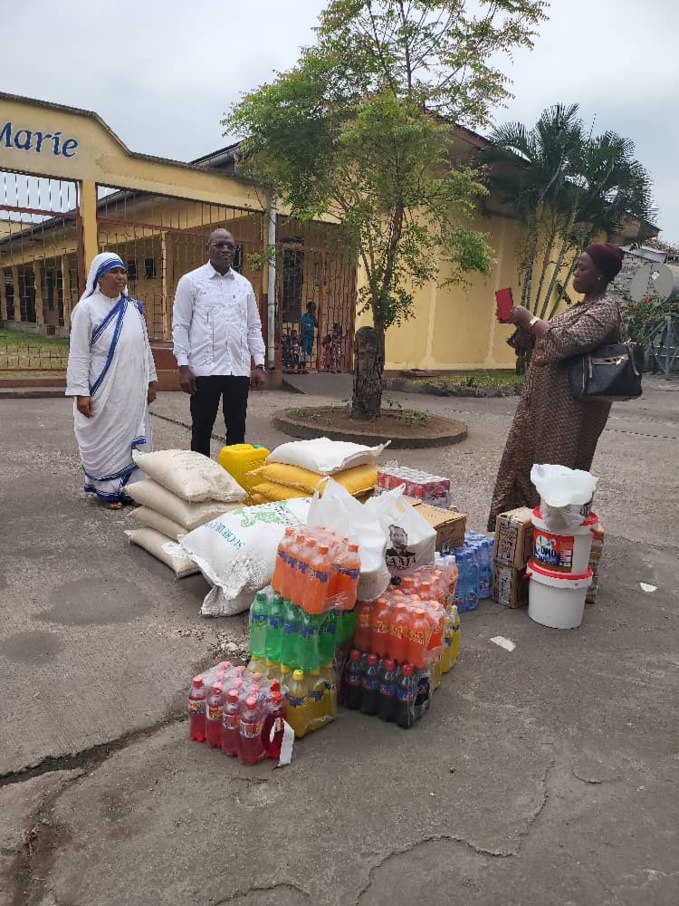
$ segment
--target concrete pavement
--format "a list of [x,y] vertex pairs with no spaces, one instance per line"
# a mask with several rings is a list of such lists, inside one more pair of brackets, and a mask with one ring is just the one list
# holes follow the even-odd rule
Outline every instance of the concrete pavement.
[[[596,503],[607,529],[600,598],[578,631],[558,633],[532,623],[525,613],[487,604],[463,617],[461,658],[436,695],[431,712],[410,732],[346,711],[336,723],[297,744],[292,766],[278,771],[269,762],[249,769],[187,740],[181,713],[190,675],[220,656],[246,653],[245,618],[203,619],[197,614],[206,585],[200,576],[175,583],[166,568],[125,540],[130,515],[103,511],[83,495],[67,400],[0,400],[2,430],[0,608],[2,735],[0,739],[0,904],[38,906],[275,904],[279,906],[412,903],[674,906],[679,899],[676,702],[678,689],[677,548],[679,384],[648,380],[644,399],[615,406],[592,470],[601,477]],[[492,484],[515,401],[397,396],[402,405],[453,416],[469,424],[468,440],[448,449],[398,451],[398,461],[451,475],[457,503],[476,528],[484,525]],[[188,445],[186,397],[164,393],[153,407],[156,448]],[[274,410],[300,404],[299,394],[252,394],[248,436],[271,447],[287,439],[270,426]],[[303,399],[311,406],[341,399],[331,384]],[[489,640],[507,635],[518,647],[507,653]],[[639,581],[658,586],[652,595],[641,592]]]

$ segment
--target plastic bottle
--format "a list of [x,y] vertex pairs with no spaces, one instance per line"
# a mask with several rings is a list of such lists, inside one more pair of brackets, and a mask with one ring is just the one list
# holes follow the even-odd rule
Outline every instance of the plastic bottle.
[[281,655],[280,660],[286,664],[299,665],[300,655],[300,636],[301,622],[300,609],[288,598],[283,598],[283,632],[281,646]]
[[467,573],[467,565],[466,552],[462,547],[455,550],[455,557],[458,570],[458,576],[454,592],[454,604],[458,607],[458,611],[463,611],[465,606],[465,589]]
[[416,682],[415,705],[414,703],[415,716],[415,720],[418,720],[430,706],[431,693],[433,686],[433,681],[432,677],[433,669],[433,665],[431,670],[427,668],[413,672]]
[[451,616],[453,632],[452,650],[451,659],[451,668],[455,663],[459,655],[460,641],[460,622],[458,610],[456,606],[451,606]]
[[337,612],[333,609],[319,616],[319,654],[321,663],[325,663],[333,659],[335,648],[337,623],[338,621]]
[[256,695],[248,695],[245,700],[240,716],[240,745],[239,760],[245,764],[252,765],[262,760],[266,755],[261,736],[263,720],[261,707]]
[[271,583],[273,590],[283,595],[285,595],[284,589],[289,569],[289,555],[290,549],[294,540],[295,529],[291,527],[287,527],[281,540],[278,546],[276,559]]
[[287,695],[288,690],[292,676],[292,668],[287,664],[282,663],[279,665],[278,678],[280,689],[284,695]]
[[319,624],[316,616],[308,613],[304,610],[300,610],[300,646],[299,665],[302,670],[306,671],[314,669],[320,665],[319,642]]
[[406,605],[402,602],[398,602],[392,610],[390,624],[391,641],[390,646],[390,656],[400,664],[405,664],[408,660],[408,641],[409,617]]
[[404,728],[409,728],[413,726],[415,722],[415,707],[416,689],[413,674],[413,667],[409,664],[405,664],[402,669],[400,678],[397,684],[396,692],[395,721],[398,726]]
[[210,747],[221,748],[221,741],[224,698],[223,688],[219,683],[214,683],[206,699],[206,738]]
[[260,667],[259,671],[265,679],[270,681],[277,678],[278,672],[278,662],[266,657],[263,667]]
[[204,684],[203,675],[198,675],[193,678],[192,685],[189,691],[188,696],[189,731],[190,739],[202,742],[206,739],[206,704],[207,690]]
[[283,632],[283,600],[280,595],[276,593],[271,599],[268,610],[268,621],[266,637],[266,657],[275,661],[280,661],[281,657],[281,653]]
[[321,674],[324,681],[324,712],[329,720],[336,718],[337,708],[338,688],[337,673],[335,669],[334,663],[331,661],[322,666]]
[[424,668],[426,661],[428,644],[431,633],[431,626],[423,608],[415,608],[411,616],[408,627],[407,642],[407,655],[406,660],[411,663],[417,668]]
[[379,703],[378,714],[381,719],[388,722],[393,721],[395,717],[397,673],[396,663],[393,659],[387,658],[384,662],[380,671],[379,692]]
[[478,545],[479,553],[479,599],[486,599],[490,598],[492,589],[492,553],[491,542],[485,537],[480,540]]
[[353,649],[347,662],[345,670],[345,706],[353,710],[357,710],[361,708],[362,693],[362,673],[361,654],[358,649]]
[[354,638],[356,622],[356,613],[355,608],[351,610],[342,610],[338,611],[342,618],[342,642],[350,641]]
[[319,667],[310,671],[308,676],[309,688],[309,695],[311,702],[311,718],[310,729],[315,730],[322,726],[326,721],[324,706],[325,682]]
[[309,730],[311,711],[310,703],[308,699],[308,689],[303,670],[294,670],[288,693],[287,720],[298,738],[303,737]]
[[378,658],[376,654],[369,654],[367,665],[363,672],[362,679],[362,693],[360,710],[367,715],[374,715],[378,713],[379,709],[379,684],[380,678],[378,664]]
[[452,607],[447,609],[444,621],[444,642],[441,657],[441,668],[444,675],[451,669],[453,661],[452,657],[453,647],[454,628],[452,612]]
[[316,553],[316,539],[313,537],[307,537],[298,552],[297,563],[297,567],[294,582],[294,590],[291,595],[293,601],[301,606],[303,605],[309,574],[310,564]]
[[360,564],[359,545],[350,542],[347,546],[347,552],[343,558],[339,573],[337,585],[337,592],[341,599],[341,607],[345,609],[351,609],[354,605],[356,601],[358,584],[360,576]]
[[465,594],[465,610],[473,610],[477,608],[478,604],[479,572],[478,553],[476,549],[472,549],[468,555],[468,569],[469,569]]
[[252,655],[264,656],[266,652],[266,642],[268,623],[268,600],[265,592],[261,591],[256,594],[250,609],[250,651]]
[[382,596],[374,603],[372,608],[371,623],[371,650],[380,657],[385,658],[389,656],[391,647],[391,629],[390,625],[391,607],[386,597]]
[[318,544],[310,559],[307,574],[307,580],[305,585],[303,606],[308,613],[320,615],[324,613],[329,595],[328,590],[332,565],[329,558],[329,547],[324,544]]
[[252,655],[245,671],[249,674],[257,673],[264,673],[266,669],[266,659],[258,655]]
[[354,641],[355,647],[362,651],[367,651],[371,650],[372,633],[371,619],[373,606],[372,602],[359,601],[356,605],[355,614],[355,624]]
[[240,749],[240,709],[241,711],[238,688],[231,688],[227,693],[226,700],[223,708],[222,731],[222,751],[227,755],[233,757],[239,755]]
[[284,585],[284,597],[289,599],[295,601],[298,578],[299,555],[304,546],[306,540],[303,533],[298,532],[290,546],[288,553],[288,565],[287,576]]

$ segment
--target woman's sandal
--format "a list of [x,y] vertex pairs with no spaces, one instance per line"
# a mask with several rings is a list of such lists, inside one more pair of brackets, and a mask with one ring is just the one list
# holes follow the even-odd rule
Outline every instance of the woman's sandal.
[[105,508],[111,510],[118,510],[122,509],[124,505],[122,501],[118,500],[109,501],[105,500],[101,500],[101,505]]

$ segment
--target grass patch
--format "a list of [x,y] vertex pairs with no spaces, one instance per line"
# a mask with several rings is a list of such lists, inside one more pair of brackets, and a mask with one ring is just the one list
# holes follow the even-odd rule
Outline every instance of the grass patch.
[[26,372],[36,377],[39,373],[53,373],[63,374],[67,368],[69,346],[67,338],[48,337],[9,330],[0,329],[0,374],[17,376]]
[[69,343],[68,338],[56,337],[50,337],[32,333],[27,333],[0,328],[0,345],[28,347],[35,348],[42,347],[50,349],[57,349],[62,348],[67,351]]
[[497,387],[510,387],[522,384],[524,380],[524,375],[517,374],[514,369],[479,370],[440,372],[434,377],[415,376],[411,377],[404,373],[404,377],[417,383],[432,384],[438,386],[449,384],[462,387],[476,387],[480,388]]

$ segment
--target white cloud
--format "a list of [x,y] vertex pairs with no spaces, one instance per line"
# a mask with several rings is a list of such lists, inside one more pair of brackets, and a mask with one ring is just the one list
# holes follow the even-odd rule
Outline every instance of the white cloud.
[[[325,0],[250,0],[246,3],[195,4],[182,0],[120,0],[108,8],[88,0],[23,0],[19,5],[0,1],[0,32],[3,36],[0,81],[4,91],[95,110],[133,151],[186,160],[227,144],[231,137],[222,137],[221,118],[240,94],[270,79],[274,71],[288,68],[296,61],[300,45],[313,42],[313,29]],[[531,125],[543,108],[557,102],[578,102],[587,123],[596,115],[595,131],[614,130],[634,140],[639,158],[653,175],[665,238],[679,240],[679,187],[675,175],[674,150],[679,144],[679,119],[676,115],[676,38],[679,33],[679,4],[674,0],[612,0],[552,0],[550,20],[542,25],[534,51],[517,51],[513,64],[505,64],[516,97],[497,116],[497,120],[518,119]]]

